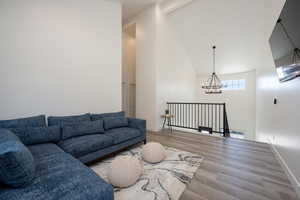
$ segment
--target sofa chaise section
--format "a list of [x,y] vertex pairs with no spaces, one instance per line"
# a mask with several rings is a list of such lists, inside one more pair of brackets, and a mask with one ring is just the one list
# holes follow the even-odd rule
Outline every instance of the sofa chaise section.
[[4,186],[0,186],[0,200],[54,200],[58,199],[61,200],[113,200],[113,190],[112,186],[104,181],[90,169],[54,144],[49,143],[47,144],[41,144],[28,146],[34,157],[36,167],[35,178],[29,186],[21,188],[9,188]]

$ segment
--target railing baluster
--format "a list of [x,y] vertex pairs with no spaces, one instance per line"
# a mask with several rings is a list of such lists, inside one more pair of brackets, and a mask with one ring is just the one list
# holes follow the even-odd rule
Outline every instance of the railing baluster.
[[219,117],[219,121],[218,119],[219,123],[219,128],[218,126],[219,133],[221,131],[220,120],[221,122],[220,113],[220,105],[218,105]]
[[196,111],[196,105],[193,104],[193,110],[192,108],[193,112],[193,128],[197,127],[196,126],[196,119],[195,115]]
[[182,117],[182,127],[184,127],[184,104],[181,104],[181,111],[182,115],[181,113]]
[[181,104],[181,118],[182,116],[181,126],[184,126],[184,121],[183,123],[184,118],[183,113],[183,104]]
[[198,127],[197,126],[196,123],[197,125],[197,105],[194,105],[194,128]]
[[[171,104],[171,110],[170,114],[173,115],[174,113],[174,104]],[[172,118],[170,118],[170,124],[173,125]]]
[[191,109],[191,126],[193,129],[193,123],[194,119],[193,114],[193,104],[189,105],[191,106],[190,111]]
[[[173,104],[173,115],[175,116],[176,112],[176,104]],[[172,124],[176,125],[175,121],[175,117],[173,117],[171,117]]]
[[190,123],[190,127],[192,127],[192,126],[193,122],[192,124],[193,120],[193,106],[194,105],[190,104],[190,116],[191,118]]
[[202,109],[203,105],[201,103],[201,126],[203,126],[203,107]]
[[177,125],[177,116],[176,118],[177,114],[177,105],[179,104],[175,104],[175,109],[174,118],[174,122],[175,120],[174,124]]
[[189,104],[190,117],[190,121],[189,126],[192,127],[193,116],[192,115],[192,109],[193,105],[191,104]]
[[214,119],[215,123],[215,130],[217,130],[217,122],[216,124],[217,120],[217,106],[216,105],[214,106],[215,112],[215,117],[214,115],[215,121]]
[[213,105],[211,105],[211,127],[213,130]]
[[[173,113],[172,112],[172,103],[170,106],[169,114]],[[168,120],[168,126],[170,126],[170,120]]]
[[180,110],[180,126],[182,126],[182,104],[179,104]]
[[213,105],[210,105],[210,116],[211,114],[210,122],[210,126],[213,130]]
[[209,113],[210,109],[209,110],[210,106],[208,103],[208,111],[207,109],[208,115],[208,125],[206,126],[210,127],[210,111]]
[[191,122],[190,117],[190,104],[187,104],[187,127],[190,127],[190,120]]
[[184,114],[185,112],[184,121],[184,127],[186,127],[187,117],[187,104],[184,104]]
[[206,121],[206,104],[204,104],[204,126],[207,126]]
[[194,120],[193,111],[194,113],[193,106],[194,108],[193,104],[189,105],[192,107],[190,107],[191,115],[191,122],[190,127],[193,128],[193,124]]
[[197,106],[198,110],[197,111],[197,115],[198,115],[196,128],[200,127],[199,126],[199,120],[200,122],[199,115],[199,103]]

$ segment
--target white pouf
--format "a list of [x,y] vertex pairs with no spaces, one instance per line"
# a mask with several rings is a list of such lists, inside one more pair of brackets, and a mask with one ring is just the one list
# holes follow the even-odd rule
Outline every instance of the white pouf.
[[151,163],[156,163],[160,162],[165,159],[166,155],[164,147],[161,144],[153,142],[151,142],[143,146],[142,151],[142,156],[145,161]]
[[132,185],[138,180],[142,173],[143,169],[143,167],[140,161],[136,158],[132,156],[120,156],[118,157],[112,161],[110,168],[108,172],[108,179],[110,183],[114,186],[124,188],[122,187],[127,187]]

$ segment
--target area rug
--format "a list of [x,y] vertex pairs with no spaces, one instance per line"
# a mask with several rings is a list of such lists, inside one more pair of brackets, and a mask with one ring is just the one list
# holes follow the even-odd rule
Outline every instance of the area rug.
[[[168,147],[165,147],[166,151],[166,159],[160,163],[156,164],[150,164],[143,161],[144,166],[144,170],[143,174],[138,181],[134,185],[127,188],[114,188],[114,195],[116,200],[178,200],[185,189],[187,184],[189,183],[203,160],[203,157],[198,155]],[[92,169],[101,177],[108,182],[107,173],[110,164],[114,158],[110,158],[102,161],[91,166]],[[135,156],[142,161],[141,154],[141,147],[136,147],[126,151],[122,152],[116,156],[125,155],[130,155]]]

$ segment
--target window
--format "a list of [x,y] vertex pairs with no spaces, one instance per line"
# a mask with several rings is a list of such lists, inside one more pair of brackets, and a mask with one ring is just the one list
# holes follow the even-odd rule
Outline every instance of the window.
[[246,80],[244,79],[240,79],[242,80],[223,80],[222,82],[223,86],[222,90],[244,90],[246,87]]

